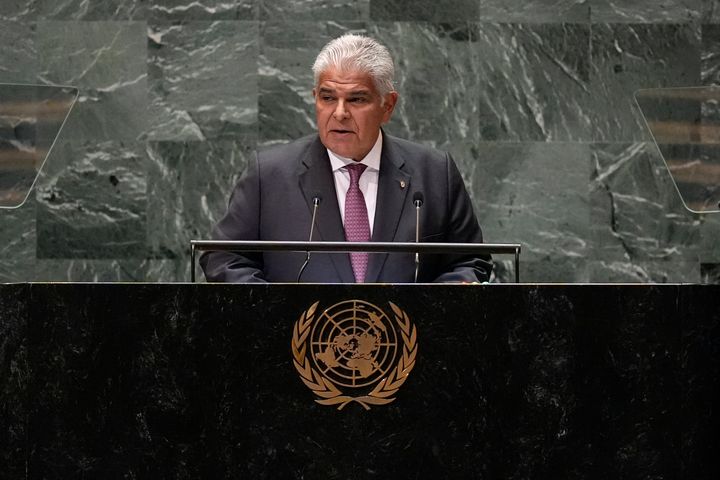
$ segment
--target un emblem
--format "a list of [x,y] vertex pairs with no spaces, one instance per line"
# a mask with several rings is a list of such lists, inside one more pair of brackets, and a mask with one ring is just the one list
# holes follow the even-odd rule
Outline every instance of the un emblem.
[[294,326],[291,346],[294,365],[304,383],[319,397],[315,402],[325,405],[337,405],[339,410],[352,402],[357,402],[367,410],[373,405],[385,405],[395,400],[394,396],[405,381],[414,366],[417,352],[417,331],[405,312],[389,301],[393,315],[392,319],[376,305],[360,300],[347,300],[331,306],[315,317],[319,301],[311,305],[300,317]]

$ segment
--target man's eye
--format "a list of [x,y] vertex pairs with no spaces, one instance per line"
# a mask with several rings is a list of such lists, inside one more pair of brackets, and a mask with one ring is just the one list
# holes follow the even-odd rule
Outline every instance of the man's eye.
[[321,95],[321,97],[320,97],[322,101],[332,101],[334,98],[331,96],[325,95]]
[[349,99],[349,102],[354,103],[366,103],[367,101],[368,100],[364,97],[359,97],[357,98],[353,98]]

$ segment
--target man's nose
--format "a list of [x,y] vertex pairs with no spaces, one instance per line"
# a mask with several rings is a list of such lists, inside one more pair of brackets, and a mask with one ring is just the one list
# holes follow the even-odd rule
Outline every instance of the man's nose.
[[339,100],[337,103],[336,109],[334,110],[333,115],[334,116],[336,120],[340,121],[344,119],[349,116],[349,112],[346,109],[344,100]]

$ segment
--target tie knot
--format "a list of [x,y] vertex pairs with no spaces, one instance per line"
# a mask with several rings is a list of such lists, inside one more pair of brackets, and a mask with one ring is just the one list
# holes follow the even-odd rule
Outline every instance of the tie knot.
[[367,165],[360,163],[353,163],[345,166],[350,174],[350,178],[351,184],[355,185],[359,184],[359,179],[362,174],[367,167]]

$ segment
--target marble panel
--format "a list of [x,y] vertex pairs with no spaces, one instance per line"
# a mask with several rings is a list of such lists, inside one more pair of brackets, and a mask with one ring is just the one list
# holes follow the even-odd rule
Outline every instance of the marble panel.
[[191,21],[193,22],[152,24],[148,30],[148,67],[153,120],[146,137],[153,140],[201,140],[219,138],[236,138],[250,133],[254,135],[257,129],[257,97],[258,93],[257,56],[257,23],[244,21]]
[[[190,265],[189,254],[185,258],[170,260],[172,259],[150,259],[145,262],[145,282],[169,283],[178,282],[190,282],[191,278],[190,273]],[[196,260],[195,273],[195,283],[205,283],[205,279],[202,270]]]
[[700,81],[700,29],[694,25],[642,25],[600,24],[592,27],[592,60],[593,68],[590,85],[593,100],[586,109],[593,127],[593,138],[598,141],[619,141],[652,140],[632,94],[638,89],[679,86],[698,85]]
[[630,2],[619,0],[587,0],[591,13],[592,23],[675,23],[694,22],[702,17],[703,7],[703,0],[667,0],[659,2],[655,0],[634,0]]
[[[668,172],[654,144],[642,143],[628,144],[592,144],[593,169],[590,186],[592,259],[605,262],[619,275],[635,275],[640,279],[647,278],[641,267],[645,262],[663,265],[668,274],[666,281],[685,281],[686,277],[680,265],[685,261],[695,266],[691,281],[698,279],[697,267],[700,239],[700,217],[685,209]],[[648,274],[650,278],[657,278],[657,274]]]
[[318,53],[327,42],[345,33],[366,33],[364,23],[350,22],[305,22],[275,23],[267,22],[260,25],[259,78],[259,144],[269,144],[289,141],[311,133],[316,132],[314,105],[312,90],[314,83],[311,67]]
[[702,263],[700,266],[701,282],[708,284],[720,284],[720,263]]
[[0,51],[0,83],[38,83],[37,76],[39,72],[38,57],[36,46],[36,26],[33,24],[15,21],[0,20],[0,44],[4,46]]
[[716,24],[709,25],[705,24],[701,26],[701,85],[720,85],[720,25]]
[[34,279],[34,265],[36,254],[36,202],[32,194],[21,207],[10,209],[0,209],[0,283],[30,281]]
[[140,282],[145,281],[147,268],[145,260],[94,260],[72,259],[38,259],[35,265],[35,281],[40,282]]
[[699,257],[702,262],[720,263],[720,214],[716,213],[701,214],[698,217],[700,225],[699,230],[701,240],[699,244]]
[[203,0],[199,1],[191,0],[152,0],[149,9],[151,18],[155,20],[251,20],[257,19],[257,7],[259,0]]
[[189,266],[190,239],[210,239],[211,228],[225,213],[231,191],[255,150],[254,143],[217,141],[213,142],[150,142],[147,153],[150,160],[150,169],[148,179],[148,189],[154,193],[148,198],[147,217],[147,235],[150,257],[154,259],[167,259],[178,260]]
[[390,134],[411,140],[420,141],[433,145],[459,141],[478,141],[478,79],[473,73],[474,41],[478,38],[474,27],[466,23],[450,24],[438,24],[397,22],[374,25],[368,29],[368,34],[387,46],[395,62],[395,87],[400,97],[391,121],[385,128]]
[[34,0],[3,0],[2,7],[0,10],[0,20],[25,21],[34,19],[35,17]]
[[128,140],[137,138],[146,130],[147,112],[146,26],[144,22],[78,22],[45,21],[37,23],[39,60],[43,68],[39,76],[41,83],[77,86],[80,90],[79,98],[63,130],[63,138],[75,141]]
[[56,146],[37,184],[37,258],[64,259],[101,259],[144,258],[146,254],[147,157],[142,145],[135,143],[108,142],[83,144],[68,142],[63,142]]
[[[588,261],[584,258],[556,257],[530,261],[525,261],[525,255],[521,250],[520,261],[520,283],[587,283],[591,281],[590,276],[591,268]],[[511,256],[505,256],[493,255],[494,269],[491,283],[515,283],[515,276],[514,263]]]
[[28,305],[27,301],[29,285],[3,285],[3,293],[0,297],[0,426],[0,462],[3,478],[24,478],[26,473],[26,460],[28,405],[28,380],[31,376],[32,369],[28,363],[28,343],[27,339]]
[[[180,258],[170,259],[130,259],[108,260],[60,259],[39,259],[31,266],[32,278],[12,279],[8,281],[63,282],[148,282],[163,283],[190,282],[190,254],[184,251]],[[196,269],[196,283],[205,283],[205,279],[201,268],[197,264]]]
[[[523,247],[521,257],[523,261],[544,262],[548,268],[547,281],[571,281],[575,277],[573,265],[565,269],[570,278],[561,278],[557,272],[549,273],[559,259],[581,259],[588,255],[589,216],[588,205],[589,149],[587,145],[570,143],[488,143],[469,147],[469,153],[464,155],[452,149],[455,157],[476,158],[474,162],[464,165],[463,170],[469,180],[468,187],[472,193],[477,216],[484,232],[485,242],[521,243]],[[535,270],[542,276],[543,266]]]
[[590,7],[587,0],[479,0],[479,20],[486,22],[539,23],[588,23],[590,19]]
[[288,22],[322,20],[336,21],[341,20],[368,20],[370,0],[259,0],[260,4],[259,9],[260,20],[264,20],[276,22]]
[[588,261],[589,281],[595,283],[697,283],[701,281],[700,264],[696,262],[672,260],[666,261],[649,261],[637,260],[633,261],[613,260],[606,260],[596,261]]
[[701,0],[702,3],[701,18],[702,23],[710,24],[711,23],[720,23],[720,0]]
[[396,0],[392,1],[382,0],[370,0],[369,11],[370,19],[374,21],[411,21],[434,22],[459,21],[474,21],[479,17],[480,5],[479,0]]
[[569,24],[559,25],[493,24],[478,24],[477,37],[471,44],[475,57],[476,67],[464,74],[471,78],[477,77],[480,98],[479,109],[480,136],[482,140],[531,141],[591,140],[595,127],[588,114],[593,95],[590,86],[590,30],[588,25]]
[[26,0],[27,9],[32,13],[32,17],[41,20],[85,20],[89,21],[106,20],[143,20],[147,17],[148,0]]

